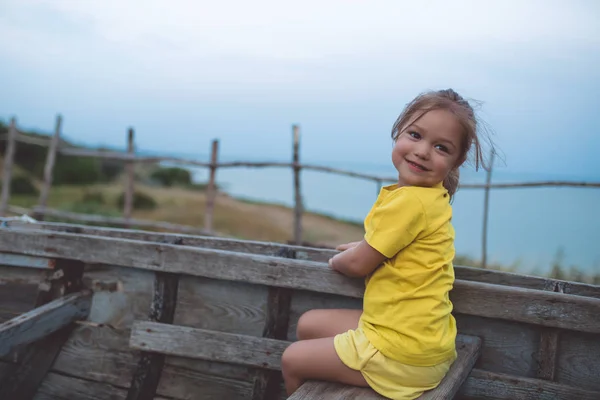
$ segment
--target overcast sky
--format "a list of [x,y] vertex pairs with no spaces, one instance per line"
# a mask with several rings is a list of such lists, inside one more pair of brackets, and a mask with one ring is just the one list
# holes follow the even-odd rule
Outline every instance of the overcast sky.
[[560,176],[600,179],[600,1],[357,1],[307,0],[300,2],[262,1],[157,1],[143,0],[62,1],[3,0],[0,4],[0,119],[16,115],[20,126],[51,131],[56,113],[64,115],[64,132],[69,138],[92,145],[124,146],[126,128],[135,126],[137,146],[145,150],[206,155],[211,138],[220,138],[222,153],[240,158],[290,159],[292,123],[302,125],[302,158],[325,163],[352,160],[380,164],[389,163],[389,130],[402,107],[422,90],[451,87],[467,97],[483,102],[480,115],[494,131],[494,139],[504,155],[506,171],[517,173],[550,173]]

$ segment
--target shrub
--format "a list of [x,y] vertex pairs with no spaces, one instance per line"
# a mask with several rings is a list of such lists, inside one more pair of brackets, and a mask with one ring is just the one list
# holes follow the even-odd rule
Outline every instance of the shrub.
[[[133,209],[138,210],[151,210],[157,207],[157,203],[153,198],[147,194],[142,192],[135,192],[133,198]],[[124,193],[121,193],[117,200],[117,206],[122,209],[124,206]]]
[[150,178],[163,186],[169,187],[177,185],[186,186],[190,185],[192,182],[191,175],[190,171],[182,168],[173,167],[171,168],[159,168],[151,173]]
[[39,196],[39,190],[35,186],[30,178],[26,176],[20,176],[16,176],[11,179],[11,184],[10,186],[11,190],[11,194],[20,195],[26,195]]
[[106,204],[106,202],[103,193],[98,191],[89,191],[85,190],[83,194],[80,202],[83,203],[89,203],[102,205]]

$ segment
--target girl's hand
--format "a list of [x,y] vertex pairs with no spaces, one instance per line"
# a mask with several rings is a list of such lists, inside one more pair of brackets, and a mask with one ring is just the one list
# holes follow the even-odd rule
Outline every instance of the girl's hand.
[[359,241],[355,241],[357,242],[352,242],[344,244],[338,245],[336,248],[336,250],[340,251],[344,251],[351,248],[355,247],[361,242]]

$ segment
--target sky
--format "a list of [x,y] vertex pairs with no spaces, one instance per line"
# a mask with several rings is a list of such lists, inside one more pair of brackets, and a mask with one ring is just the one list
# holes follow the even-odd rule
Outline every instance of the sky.
[[64,135],[80,143],[125,148],[127,128],[134,127],[138,149],[206,158],[212,138],[220,139],[221,154],[240,159],[291,159],[291,124],[301,125],[301,159],[326,165],[349,162],[387,165],[390,161],[390,128],[405,104],[422,91],[451,87],[478,104],[478,115],[490,129],[501,158],[496,168],[512,174],[542,174],[559,178],[600,180],[600,1],[400,1],[306,0],[301,2],[142,0],[65,1],[1,0],[0,5],[0,119],[17,118],[20,128],[52,131],[56,114],[62,114]]

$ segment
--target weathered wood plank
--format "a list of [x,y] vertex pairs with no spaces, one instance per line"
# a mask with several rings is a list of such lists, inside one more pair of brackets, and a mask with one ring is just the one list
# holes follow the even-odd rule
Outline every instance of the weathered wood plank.
[[22,345],[31,343],[47,336],[70,324],[75,320],[80,319],[85,319],[89,313],[91,300],[91,291],[85,290],[78,293],[70,294],[14,318],[4,323],[0,324],[0,357],[9,353],[16,347]]
[[461,314],[455,314],[458,330],[462,334],[480,337],[483,341],[481,354],[476,364],[476,368],[495,372],[527,377],[536,377],[537,365],[534,357],[539,346],[540,328],[533,325]]
[[131,335],[130,345],[133,349],[145,351],[158,352],[169,355],[240,364],[274,370],[280,370],[280,357],[289,342],[279,340],[219,332],[179,326],[142,321],[138,321],[133,324]]
[[458,356],[456,360],[447,374],[436,388],[430,391],[424,393],[417,399],[422,400],[441,400],[452,399],[456,394],[469,374],[470,374],[476,361],[481,353],[481,346],[482,342],[480,338],[471,336],[461,336],[456,344]]
[[[337,294],[360,298],[364,290],[363,280],[348,278],[332,270],[323,263],[199,248],[72,234],[0,229],[0,251],[11,251],[31,255],[68,258],[90,263],[113,264],[156,271],[180,273],[219,279]],[[600,319],[596,318],[600,311],[600,300],[591,298],[474,282],[457,280],[451,295],[456,312],[587,332],[600,333]]]
[[559,340],[559,345],[560,351],[557,357],[557,366],[555,378],[557,382],[570,385],[589,390],[600,391],[600,341],[597,335],[588,334],[576,332],[568,332],[562,331]]
[[78,379],[73,377],[69,377],[61,374],[50,372],[40,387],[33,400],[70,400],[74,399],[81,400],[124,400],[126,395],[126,390],[123,388],[116,387],[107,383]]
[[268,287],[241,282],[225,281],[215,279],[191,276],[186,276],[180,283],[177,307],[173,324],[198,328],[257,336],[261,336],[265,325],[268,291]]
[[[124,399],[135,371],[140,352],[129,350],[130,331],[126,329],[115,329],[106,325],[79,325],[65,344],[52,369],[54,372],[90,381],[100,382],[124,388]],[[167,357],[157,390],[158,396],[176,399],[213,400],[220,399],[245,400],[251,397],[251,374],[246,367],[240,367],[232,365],[213,363],[176,357]],[[62,394],[68,399],[68,386]]]
[[[273,287],[269,287],[267,306],[267,316],[263,332],[262,337],[281,340],[287,340],[287,334],[289,325],[292,294],[292,290],[288,289]],[[281,389],[282,381],[282,374],[278,371],[272,371],[259,369],[256,374],[253,391],[252,400],[268,400],[276,398]],[[290,249],[284,249],[275,255],[286,258],[295,258],[295,252]]]
[[[165,356],[162,354],[142,352],[127,395],[127,400],[141,400],[154,397],[160,380],[165,360]],[[179,280],[179,276],[175,274],[156,272],[155,274],[154,293],[149,315],[149,321],[169,324],[173,322],[176,308]]]
[[[96,227],[82,225],[58,223],[47,223],[29,224],[18,221],[10,222],[10,226],[33,229],[44,229],[59,232],[66,232],[154,242],[163,242],[179,238],[184,246],[202,247],[230,251],[267,255],[275,255],[284,248],[291,248],[296,254],[296,258],[306,260],[318,262],[325,262],[338,252],[332,249],[322,249],[256,241],[168,233],[160,233],[136,230]],[[575,282],[569,282],[528,275],[455,265],[455,274],[457,279],[532,289],[543,290],[561,283],[564,287],[564,293],[588,297],[600,298],[600,285],[593,285]]]
[[311,380],[306,382],[295,392],[287,400],[315,400],[319,399],[336,400],[345,400],[349,399],[366,400],[384,400],[387,398],[378,394],[373,390],[369,388],[364,388],[345,385],[339,383],[315,381]]
[[[546,328],[541,333],[539,350],[537,354],[538,366],[537,377],[543,379],[554,380],[555,376],[558,351],[559,337],[560,333],[558,329],[550,328]],[[563,285],[559,283],[552,288],[548,289],[554,292],[563,293],[564,291]]]
[[[18,357],[19,363],[17,367],[12,369],[5,375],[0,383],[0,399],[8,398],[30,399],[34,396],[55,360],[62,346],[69,336],[74,326],[70,324],[43,338],[26,346],[24,350]],[[67,260],[57,260],[56,270],[49,278],[47,291],[41,290],[36,301],[36,306],[39,307],[53,300],[68,294],[75,293],[82,290],[82,282],[83,264],[77,261]]]
[[458,394],[461,399],[470,400],[555,400],[596,400],[600,398],[600,392],[594,392],[581,389],[575,386],[568,386],[537,379],[525,378],[474,369]]
[[43,269],[54,269],[56,261],[52,259],[38,257],[34,257],[23,255],[18,254],[0,253],[0,265],[18,267],[34,268]]

